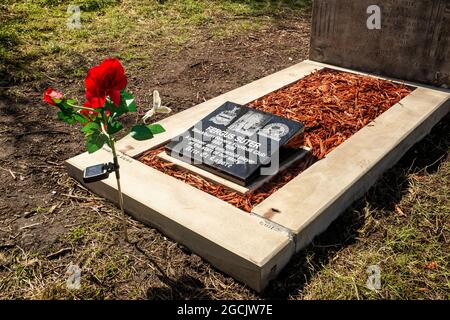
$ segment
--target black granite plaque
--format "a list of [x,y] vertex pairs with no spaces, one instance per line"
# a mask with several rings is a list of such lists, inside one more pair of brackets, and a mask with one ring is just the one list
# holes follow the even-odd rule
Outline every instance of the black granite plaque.
[[322,62],[366,72],[384,75],[406,80],[446,87],[450,87],[450,1],[446,0],[320,0],[314,0],[312,32],[310,47],[310,59],[315,61]]
[[228,101],[184,133],[176,137],[166,146],[166,150],[169,155],[194,165],[198,166],[241,185],[245,186],[260,175],[262,167],[271,165],[274,160],[279,161],[280,153],[280,148],[304,130],[304,124],[233,103]]

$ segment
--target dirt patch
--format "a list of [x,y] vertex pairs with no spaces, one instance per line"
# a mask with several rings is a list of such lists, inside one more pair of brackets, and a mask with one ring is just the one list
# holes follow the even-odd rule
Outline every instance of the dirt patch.
[[301,61],[306,58],[309,50],[309,17],[305,16],[298,19],[285,19],[283,25],[277,25],[243,36],[218,40],[214,40],[208,35],[203,40],[190,43],[184,47],[182,52],[174,58],[168,52],[162,52],[155,58],[160,63],[146,76],[136,72],[130,80],[131,89],[139,92],[137,101],[144,105],[149,104],[153,88],[159,90],[162,96],[163,102],[175,111],[180,111],[258,79]]

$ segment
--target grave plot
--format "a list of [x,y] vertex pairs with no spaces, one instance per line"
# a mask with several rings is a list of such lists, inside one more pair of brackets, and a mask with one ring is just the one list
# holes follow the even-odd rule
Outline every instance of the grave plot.
[[[160,121],[167,131],[148,141],[137,141],[127,136],[116,145],[119,150],[125,210],[139,220],[153,226],[198,254],[215,266],[258,291],[262,290],[285,266],[294,253],[305,246],[355,200],[364,194],[384,171],[394,164],[415,143],[424,137],[439,120],[449,112],[450,91],[435,86],[450,86],[445,76],[450,68],[441,55],[449,49],[447,29],[448,7],[444,1],[435,1],[433,9],[413,1],[379,1],[381,10],[390,19],[382,20],[382,30],[367,28],[367,9],[372,3],[366,0],[354,1],[315,0],[314,5],[311,56],[315,61],[308,60],[210,100]],[[182,135],[229,101],[306,125],[303,139],[298,139],[289,147],[309,146],[309,155],[288,166],[254,190],[243,190],[249,186],[245,183],[239,190],[230,189],[229,177],[195,165],[196,170],[186,165],[187,161],[176,162],[159,157],[170,142]],[[82,170],[90,165],[109,161],[111,154],[107,148],[91,155],[82,154],[67,161],[69,174],[82,181]],[[246,123],[229,123],[227,129],[244,131],[247,139],[257,133],[254,124],[264,130],[270,121],[261,116],[249,116]],[[87,188],[117,203],[114,178],[88,184]],[[283,126],[275,125],[266,130],[281,133]],[[383,51],[372,51],[382,46],[390,49],[388,57]],[[419,54],[410,48],[432,48]],[[398,78],[380,78],[366,71]],[[425,23],[434,27],[424,31],[419,26]],[[230,112],[218,117],[225,122]],[[402,42],[391,42],[401,34]],[[426,83],[405,82],[404,79]]]
[[294,149],[304,145],[312,151],[302,160],[298,160],[287,167],[280,167],[280,173],[274,176],[256,189],[243,191],[222,181],[200,173],[169,158],[160,157],[163,147],[151,150],[138,157],[138,160],[162,172],[170,175],[235,206],[250,213],[253,208],[317,161],[323,158],[355,133],[389,109],[414,90],[414,88],[389,81],[330,69],[323,69],[307,76],[293,84],[269,94],[248,104],[250,107],[289,119],[305,123],[306,131],[300,145],[290,147]]

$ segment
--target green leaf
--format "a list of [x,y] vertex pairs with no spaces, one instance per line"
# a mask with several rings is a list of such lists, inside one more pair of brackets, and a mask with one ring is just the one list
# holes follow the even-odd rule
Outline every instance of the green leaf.
[[89,154],[97,151],[102,148],[105,143],[107,143],[108,138],[103,134],[99,131],[98,133],[96,132],[87,136],[86,143],[86,148]]
[[85,134],[86,140],[86,148],[90,154],[100,149],[108,140],[107,136],[101,132],[101,129],[100,124],[93,122],[89,122],[80,130]]
[[101,128],[99,124],[94,122],[90,122],[86,124],[81,130],[85,135],[86,137],[95,134],[100,134],[100,132]]
[[62,111],[59,111],[57,114],[58,118],[63,121],[71,125],[72,125],[76,123],[76,121],[71,115],[66,113]]
[[105,142],[111,149],[112,147],[110,139],[106,139],[106,142]]
[[136,125],[132,127],[131,132],[131,136],[135,139],[139,141],[141,141],[153,138],[153,134],[152,132],[147,126],[143,125]]
[[74,113],[76,114],[73,114],[73,119],[78,122],[82,125],[84,125],[88,123],[89,122],[89,118],[88,120],[84,115],[78,113]]
[[56,103],[60,110],[61,111],[57,113],[59,119],[71,125],[77,123],[77,122],[83,125],[87,123],[89,120],[83,115],[77,112],[70,104],[74,104],[77,103],[73,100],[60,100]]
[[[111,113],[111,117],[115,120],[122,115],[127,113],[130,112],[135,112],[136,110],[136,106],[134,98],[132,94],[127,92],[123,90],[122,89],[120,93],[121,97],[120,102],[118,106],[114,105],[114,104],[109,97],[107,99],[104,108],[105,111],[109,111]],[[119,127],[115,125],[116,130]]]
[[126,110],[126,105],[121,102],[119,105],[120,106],[115,106],[113,102],[108,97],[105,104],[104,109],[106,111],[110,111],[111,115],[111,116],[115,117],[119,117],[119,116],[128,112],[127,108]]
[[129,112],[136,112],[137,108],[134,97],[132,94],[123,90],[121,92],[121,103],[124,102]]
[[108,98],[105,104],[105,110],[106,110],[110,111],[112,116],[116,118],[131,111],[133,112],[136,111],[136,107],[133,96],[129,93],[123,90],[120,93],[121,97],[120,102],[118,106],[115,106],[113,102],[111,101],[109,97]]
[[165,129],[159,124],[151,124],[147,126],[151,131],[153,135],[159,134],[165,132]]
[[118,121],[111,117],[108,120],[107,129],[107,133],[110,135],[112,135],[118,132],[123,129],[123,125]]

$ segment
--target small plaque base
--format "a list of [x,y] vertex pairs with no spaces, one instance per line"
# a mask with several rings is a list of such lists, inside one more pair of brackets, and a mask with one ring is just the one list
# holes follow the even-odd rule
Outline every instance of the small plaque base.
[[202,168],[242,186],[248,186],[256,180],[267,171],[266,167],[272,166],[281,156],[280,149],[304,131],[304,124],[230,102],[226,102],[210,114],[182,134],[176,137],[166,146],[166,150],[169,155],[185,162]]
[[242,186],[220,176],[214,174],[199,167],[187,163],[171,156],[165,152],[160,153],[158,157],[168,162],[172,163],[181,168],[183,168],[199,175],[208,180],[226,187],[241,194],[245,194],[252,191],[256,190],[275,177],[275,175],[281,172],[306,156],[310,152],[310,148],[306,147],[303,147],[291,152],[283,153],[280,159],[279,169],[272,175],[263,175],[258,178],[247,186]]

